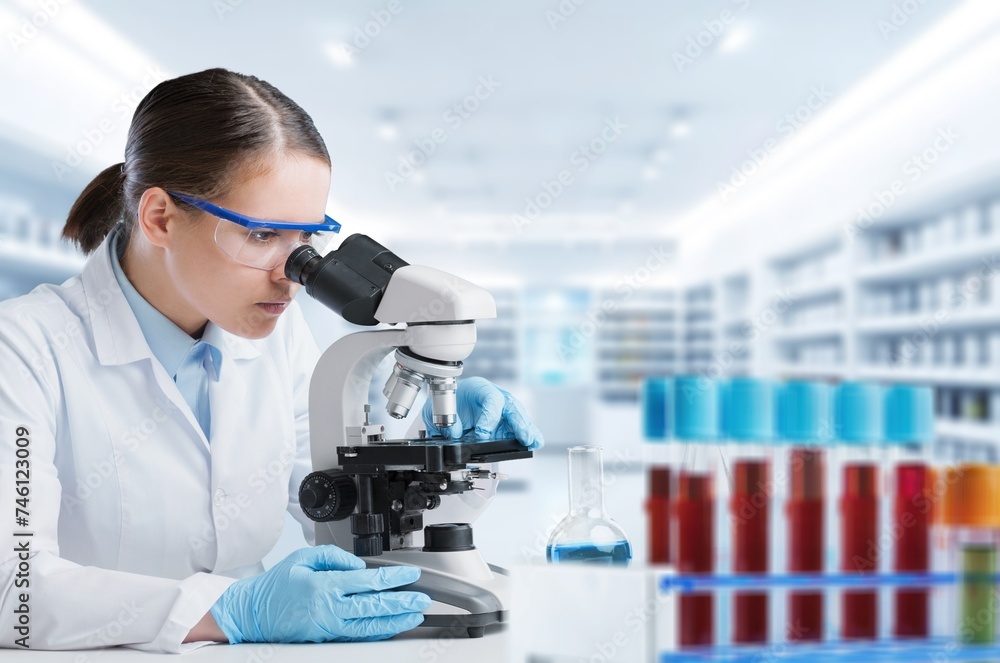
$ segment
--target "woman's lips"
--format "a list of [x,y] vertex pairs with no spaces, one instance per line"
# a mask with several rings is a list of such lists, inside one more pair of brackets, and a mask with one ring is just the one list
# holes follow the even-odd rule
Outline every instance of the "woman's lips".
[[273,315],[279,315],[284,311],[288,304],[288,302],[276,302],[272,303],[258,303],[255,305],[267,313]]

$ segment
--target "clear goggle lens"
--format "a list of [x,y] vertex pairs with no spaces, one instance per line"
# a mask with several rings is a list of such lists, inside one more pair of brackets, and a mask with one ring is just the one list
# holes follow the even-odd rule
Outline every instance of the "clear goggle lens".
[[237,262],[252,267],[265,270],[272,270],[285,262],[290,254],[297,248],[304,245],[312,246],[321,255],[326,253],[334,239],[333,233],[314,233],[296,230],[279,230],[268,228],[249,229],[233,222],[220,218],[215,233],[216,243],[225,254]]

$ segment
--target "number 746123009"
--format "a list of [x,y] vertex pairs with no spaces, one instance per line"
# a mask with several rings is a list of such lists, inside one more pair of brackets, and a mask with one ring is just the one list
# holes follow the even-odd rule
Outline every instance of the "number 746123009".
[[30,492],[30,431],[24,426],[16,428],[15,455],[15,493],[17,497],[15,501],[15,523],[20,527],[28,527],[30,514],[29,510]]

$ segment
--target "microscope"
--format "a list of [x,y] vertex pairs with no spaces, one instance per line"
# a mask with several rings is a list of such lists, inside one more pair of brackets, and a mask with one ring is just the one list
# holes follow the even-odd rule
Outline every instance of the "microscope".
[[[299,486],[300,507],[316,524],[316,544],[335,544],[365,558],[369,568],[391,565],[412,565],[422,569],[420,581],[400,589],[425,592],[433,600],[422,625],[463,629],[470,637],[481,637],[487,625],[506,621],[510,603],[510,580],[505,570],[487,563],[474,545],[470,523],[424,524],[424,514],[476,488],[477,480],[496,480],[496,473],[481,465],[533,456],[516,440],[445,439],[422,432],[414,439],[385,440],[385,427],[370,420],[369,388],[379,363],[392,351],[396,362],[383,390],[388,414],[397,420],[407,417],[421,389],[426,383],[435,427],[448,427],[457,420],[456,387],[464,365],[476,342],[475,320],[496,317],[495,301],[487,291],[463,279],[429,267],[408,264],[369,237],[357,233],[344,240],[338,249],[322,257],[312,246],[301,246],[289,256],[284,272],[289,279],[304,286],[308,294],[351,323],[368,326],[384,323],[396,328],[357,332],[341,338],[323,353],[311,378],[309,400],[312,471]],[[423,546],[415,545],[414,534],[423,533]]]

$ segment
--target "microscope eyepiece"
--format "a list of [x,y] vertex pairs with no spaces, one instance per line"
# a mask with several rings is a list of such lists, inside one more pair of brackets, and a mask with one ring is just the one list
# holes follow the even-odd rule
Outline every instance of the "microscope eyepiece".
[[374,316],[387,286],[396,270],[408,264],[390,251],[365,235],[355,234],[346,238],[338,249],[322,257],[312,246],[304,245],[294,250],[286,261],[285,274],[291,281],[303,285],[309,295],[335,312],[349,322],[360,325],[373,326],[379,323]]
[[289,256],[285,265],[285,276],[294,282],[305,285],[320,258],[318,252],[311,246],[307,245],[303,245],[294,250]]

